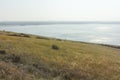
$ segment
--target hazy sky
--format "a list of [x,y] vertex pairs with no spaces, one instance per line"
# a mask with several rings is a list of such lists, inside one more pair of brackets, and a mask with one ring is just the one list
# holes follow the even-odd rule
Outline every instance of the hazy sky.
[[120,21],[120,0],[0,0],[0,21]]

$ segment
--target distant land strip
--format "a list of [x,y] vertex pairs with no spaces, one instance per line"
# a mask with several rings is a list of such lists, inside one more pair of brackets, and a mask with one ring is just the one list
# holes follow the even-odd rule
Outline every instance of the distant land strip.
[[27,25],[45,25],[58,24],[120,24],[120,21],[110,21],[112,22],[106,21],[105,22],[99,21],[8,21],[6,22],[0,22],[0,25],[24,25],[22,26]]

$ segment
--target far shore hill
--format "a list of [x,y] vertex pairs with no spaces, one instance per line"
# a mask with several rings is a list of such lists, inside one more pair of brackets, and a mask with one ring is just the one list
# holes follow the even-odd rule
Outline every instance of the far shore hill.
[[103,44],[98,44],[82,42],[66,40],[51,38],[40,36],[30,34],[18,33],[6,31],[0,31],[0,80],[120,80],[120,46],[116,46]]
[[120,21],[2,21],[1,20],[0,25],[46,25],[59,24],[120,24]]

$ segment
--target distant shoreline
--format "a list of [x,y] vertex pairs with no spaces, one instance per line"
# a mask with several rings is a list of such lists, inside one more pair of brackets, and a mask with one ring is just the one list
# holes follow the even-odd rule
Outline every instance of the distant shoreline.
[[[71,40],[59,39],[61,38],[48,37],[40,35],[29,34],[25,33],[21,33],[9,31],[4,31],[0,30],[0,32],[9,33],[13,33],[17,34],[15,33],[19,34],[32,35],[37,36],[35,37],[40,37],[44,39],[54,39],[60,41],[66,41],[75,42],[88,44],[92,44],[95,45],[93,44],[98,45],[109,47],[120,49],[120,46],[118,45],[113,45],[107,44],[95,43],[89,42],[79,41]],[[14,35],[13,34],[13,36],[14,36]]]
[[2,22],[1,20],[0,25],[44,25],[57,24],[120,24],[120,21],[4,21]]
[[[104,46],[115,48],[120,49],[120,46],[118,45],[105,44],[103,43],[104,44],[100,43],[94,43],[90,42],[78,41],[68,40],[66,41],[78,42],[88,44],[92,44]],[[63,39],[62,39],[60,40],[65,40]]]

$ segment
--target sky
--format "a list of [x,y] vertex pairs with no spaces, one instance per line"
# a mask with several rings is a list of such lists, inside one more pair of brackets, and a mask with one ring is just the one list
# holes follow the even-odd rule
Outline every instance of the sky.
[[120,21],[120,0],[0,0],[0,21]]

